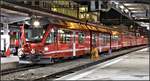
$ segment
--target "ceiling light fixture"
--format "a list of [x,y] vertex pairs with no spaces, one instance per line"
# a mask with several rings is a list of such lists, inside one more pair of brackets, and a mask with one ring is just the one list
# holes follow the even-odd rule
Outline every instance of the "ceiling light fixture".
[[132,9],[130,10],[137,9],[143,9],[139,7],[128,7],[128,9]]
[[126,8],[122,5],[118,6],[122,9]]
[[117,6],[119,3],[120,2],[113,1],[113,4],[114,2]]
[[130,11],[127,9],[123,10],[127,13]]
[[131,10],[132,13],[137,13],[144,12],[146,11],[140,11],[136,10],[138,11],[134,10],[136,11]]
[[33,23],[34,26],[37,27],[41,24],[40,23],[38,20],[35,20]]

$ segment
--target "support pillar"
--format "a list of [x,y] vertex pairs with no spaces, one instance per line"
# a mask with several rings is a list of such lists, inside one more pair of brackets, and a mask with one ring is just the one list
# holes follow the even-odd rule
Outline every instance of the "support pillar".
[[102,1],[100,0],[98,1],[99,5],[98,9],[101,10]]
[[96,9],[95,4],[95,0],[91,0],[90,3],[90,11],[95,11],[95,7]]
[[[149,24],[148,37],[148,42],[149,52],[149,56],[150,54],[150,24]],[[149,11],[148,9],[149,14],[148,12],[149,21],[150,23],[150,4],[149,6]]]
[[[8,23],[4,23],[3,26],[4,32],[2,36],[3,40],[5,41],[4,44],[4,51],[6,52],[6,50],[7,52],[10,46],[10,42],[9,29]],[[8,56],[7,54],[6,56]],[[9,49],[9,51],[10,51],[10,50]],[[10,54],[9,53],[9,55],[10,55]],[[5,53],[5,54],[6,54],[6,53]]]

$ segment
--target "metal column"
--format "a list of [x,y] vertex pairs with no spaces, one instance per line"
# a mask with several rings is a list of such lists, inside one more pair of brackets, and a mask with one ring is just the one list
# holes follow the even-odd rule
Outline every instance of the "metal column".
[[3,23],[3,27],[2,27],[1,31],[3,31],[3,34],[1,36],[1,41],[4,41],[0,43],[4,45],[0,45],[4,47],[1,47],[1,50],[2,48],[5,53],[6,51],[10,46],[10,41],[9,30],[8,23]]
[[[149,22],[149,26],[148,35],[148,42],[149,52],[149,56],[150,54],[150,24]],[[148,14],[149,20],[150,23],[150,4],[149,6]]]

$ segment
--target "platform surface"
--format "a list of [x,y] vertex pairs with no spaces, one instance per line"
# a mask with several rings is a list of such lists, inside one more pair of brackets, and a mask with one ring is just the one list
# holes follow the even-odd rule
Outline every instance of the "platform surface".
[[102,63],[88,68],[71,74],[65,76],[57,79],[55,80],[149,80],[149,55],[148,48],[144,49],[143,49],[129,54],[115,59],[111,60],[108,62]]
[[1,64],[9,63],[18,62],[19,60],[18,56],[10,56],[8,57],[1,57]]

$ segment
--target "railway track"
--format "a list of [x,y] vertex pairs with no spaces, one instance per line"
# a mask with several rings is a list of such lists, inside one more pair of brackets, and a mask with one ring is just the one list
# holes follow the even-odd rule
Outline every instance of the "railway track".
[[[19,67],[5,70],[2,70],[0,73],[1,76],[6,75],[12,73],[23,71],[31,69],[41,68],[42,67],[46,67],[50,66],[54,64],[63,63],[67,61],[75,60],[79,58],[82,58],[80,57],[72,59],[65,59],[58,61],[54,62],[56,63],[46,65],[42,64],[44,65],[37,64],[29,65],[19,65],[17,66]],[[86,58],[86,57],[85,56],[85,58]]]
[[29,69],[33,69],[41,67],[42,66],[34,65],[21,65],[16,68],[6,70],[2,70],[0,73],[1,76],[6,75],[12,73],[19,72],[20,71],[24,71]]
[[120,54],[117,55],[104,58],[95,62],[90,63],[76,67],[66,70],[52,74],[44,77],[33,80],[34,81],[40,81],[53,80],[64,76],[75,72],[89,67],[91,66],[105,62],[109,60],[111,60],[118,57],[123,56],[132,52],[134,52],[138,50],[142,49],[145,47],[141,48],[130,51]]
[[[145,48],[145,46],[141,46],[143,47],[138,47],[140,48],[136,47],[139,49],[134,49],[133,47],[132,51],[130,48],[130,51],[119,53],[117,55],[113,55],[113,53],[111,57],[111,55],[108,55],[108,57],[103,58],[98,61],[94,62],[92,62],[82,65],[78,65],[77,67],[69,68],[68,70],[68,68],[64,70],[55,72],[50,74],[49,76],[49,74],[43,77],[39,77],[32,80],[35,81],[42,81],[54,79],[67,75],[71,73],[73,73],[80,70],[84,69],[97,64],[110,60],[118,57],[129,53],[132,52],[133,52],[140,49]],[[79,59],[80,58],[77,58],[73,59],[63,60],[50,65],[40,66],[42,65],[34,65],[22,66],[18,68],[6,71],[2,71],[0,74],[2,75],[0,76],[5,76],[5,75],[14,73],[20,75],[17,73],[14,72],[19,72],[28,70],[33,69],[45,67],[52,68],[50,67],[59,67],[59,65],[62,66],[62,64],[67,63],[70,61],[71,62],[74,60],[75,61]],[[23,80],[18,78],[16,78],[14,79],[19,80]],[[84,58],[86,58],[85,56]],[[89,59],[88,57],[87,59]],[[56,69],[58,68],[54,68]]]

